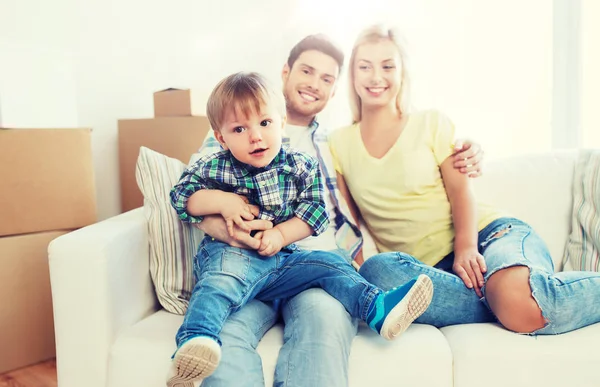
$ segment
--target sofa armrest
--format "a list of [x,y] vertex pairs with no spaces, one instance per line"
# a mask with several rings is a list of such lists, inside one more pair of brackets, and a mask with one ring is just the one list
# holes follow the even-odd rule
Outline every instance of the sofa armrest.
[[110,349],[120,330],[134,324],[157,310],[158,306],[149,270],[147,224],[142,207],[83,228],[57,238],[49,246],[49,261],[55,326],[58,380],[60,387],[106,387],[108,357]]

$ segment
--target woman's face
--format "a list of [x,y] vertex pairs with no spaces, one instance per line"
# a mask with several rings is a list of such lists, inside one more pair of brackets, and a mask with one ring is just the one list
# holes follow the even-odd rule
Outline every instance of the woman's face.
[[398,49],[392,41],[388,40],[382,40],[375,42],[364,43],[357,48],[354,64],[354,88],[361,100],[363,107],[372,107],[385,106],[391,103],[395,103],[396,98],[401,89],[402,67],[402,63]]

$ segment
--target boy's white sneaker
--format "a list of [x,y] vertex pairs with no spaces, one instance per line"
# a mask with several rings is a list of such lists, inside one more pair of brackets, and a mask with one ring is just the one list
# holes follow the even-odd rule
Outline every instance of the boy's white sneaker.
[[219,344],[214,340],[208,337],[200,336],[188,340],[178,349],[172,361],[171,368],[167,377],[167,387],[191,387],[198,386],[200,381],[211,375],[215,370],[220,362],[221,354],[221,349]]

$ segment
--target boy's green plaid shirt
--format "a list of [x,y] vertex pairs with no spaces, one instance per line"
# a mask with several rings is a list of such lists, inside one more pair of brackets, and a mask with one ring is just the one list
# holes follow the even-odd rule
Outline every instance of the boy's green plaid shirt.
[[212,189],[235,193],[247,197],[251,203],[259,206],[260,210],[258,218],[272,221],[275,225],[296,216],[306,222],[314,231],[313,235],[317,235],[326,230],[329,221],[323,197],[324,191],[318,161],[309,155],[282,146],[279,153],[267,167],[255,168],[237,161],[230,152],[224,150],[202,157],[184,172],[180,180],[171,191],[171,203],[182,221],[197,223],[202,221],[202,217],[189,215],[186,211],[187,203],[190,196],[201,189]]
[[[321,130],[319,130],[319,124],[315,118],[309,126],[312,143],[317,153],[317,157],[320,164],[322,175],[324,179],[326,192],[330,197],[333,202],[335,216],[332,220],[332,227],[335,227],[335,237],[338,247],[348,251],[354,258],[364,242],[358,226],[354,222],[349,210],[338,189],[335,169],[331,153],[329,148],[326,134]],[[205,155],[219,151],[223,149],[220,144],[215,138],[211,131],[210,131],[202,146],[196,154],[192,155],[190,164]],[[283,145],[289,145],[289,137],[284,136],[283,141]]]

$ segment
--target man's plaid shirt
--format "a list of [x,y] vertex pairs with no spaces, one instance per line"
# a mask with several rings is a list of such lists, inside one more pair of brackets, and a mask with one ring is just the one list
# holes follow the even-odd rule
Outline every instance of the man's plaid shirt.
[[171,202],[181,220],[192,223],[202,222],[202,217],[189,215],[186,211],[188,198],[196,192],[203,189],[212,189],[235,193],[247,197],[250,203],[260,206],[258,218],[273,221],[274,225],[286,221],[295,216],[306,222],[314,231],[313,236],[324,232],[329,224],[327,212],[323,197],[323,187],[318,161],[309,155],[282,147],[279,153],[266,168],[254,168],[236,160],[230,151],[222,150],[216,153],[202,157],[184,172],[180,180],[171,191]]
[[[362,235],[358,227],[354,222],[347,205],[341,196],[337,186],[336,173],[332,156],[328,143],[326,134],[319,130],[319,125],[316,119],[311,122],[309,126],[312,143],[317,152],[317,156],[322,174],[325,182],[326,194],[329,194],[334,206],[335,216],[332,225],[335,229],[335,237],[338,247],[347,251],[354,257],[363,244]],[[220,144],[215,138],[210,130],[209,134],[205,140],[200,150],[192,156],[190,164],[197,160],[202,156],[220,151],[223,149]],[[284,135],[283,142],[284,145],[289,145],[289,138]]]

